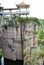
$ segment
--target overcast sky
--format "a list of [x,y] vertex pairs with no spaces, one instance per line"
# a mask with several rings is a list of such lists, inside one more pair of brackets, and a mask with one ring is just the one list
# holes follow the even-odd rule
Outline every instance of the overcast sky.
[[[29,16],[34,17],[36,17],[44,19],[44,0],[24,0],[24,1],[25,3],[30,4],[30,12]],[[7,8],[12,7],[10,8],[15,7],[16,7],[16,4],[18,4],[22,2],[23,0],[0,0],[0,2],[2,5],[2,6],[6,8],[7,6]]]

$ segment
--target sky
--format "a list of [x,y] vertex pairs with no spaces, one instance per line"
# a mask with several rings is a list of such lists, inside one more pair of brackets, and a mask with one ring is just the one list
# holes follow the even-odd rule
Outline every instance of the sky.
[[31,17],[35,17],[39,18],[44,19],[44,0],[0,0],[0,2],[4,8],[10,8],[14,7],[12,8],[16,7],[16,4],[18,4],[24,1],[26,3],[30,5],[29,12],[29,16]]

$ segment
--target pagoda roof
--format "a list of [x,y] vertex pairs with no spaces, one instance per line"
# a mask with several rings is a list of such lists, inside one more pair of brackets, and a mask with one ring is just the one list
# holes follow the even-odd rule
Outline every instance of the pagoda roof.
[[28,8],[30,5],[23,2],[22,3],[15,5],[19,8]]

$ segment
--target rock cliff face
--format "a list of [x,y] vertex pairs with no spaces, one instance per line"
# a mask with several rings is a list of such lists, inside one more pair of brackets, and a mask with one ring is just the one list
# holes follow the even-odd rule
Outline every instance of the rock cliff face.
[[[16,27],[8,27],[8,29],[6,31],[5,28],[2,28],[1,36],[0,37],[1,37],[2,45],[3,53],[5,58],[11,59],[14,60],[18,59],[23,60],[24,58],[24,54],[25,54],[23,50],[28,49],[29,52],[31,46],[36,46],[37,44],[37,34],[35,34],[37,32],[38,28],[38,27],[37,23],[33,22],[29,21],[31,22],[25,24],[25,25],[26,26],[22,25],[22,33],[21,32],[21,26],[20,24],[16,30]],[[22,39],[21,40],[21,35],[22,35]],[[33,33],[34,31],[35,33]],[[23,45],[22,43],[23,41]]]
[[22,54],[23,56],[22,51],[22,45],[20,39],[16,36],[17,32],[16,34],[16,29],[13,27],[12,29],[11,27],[9,28],[6,30],[5,29],[3,33],[2,31],[1,37],[2,37],[3,44],[2,42],[2,47],[4,55],[5,58],[12,59],[12,60],[21,59],[22,61]]

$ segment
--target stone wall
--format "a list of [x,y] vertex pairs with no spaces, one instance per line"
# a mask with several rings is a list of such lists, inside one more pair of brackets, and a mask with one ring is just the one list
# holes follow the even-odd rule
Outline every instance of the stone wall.
[[2,42],[2,47],[5,59],[6,58],[15,60],[18,59],[22,59],[22,45],[20,39],[16,37],[16,33],[17,35],[16,30],[13,26],[13,28],[11,27],[6,30],[4,28],[4,33],[3,31],[1,35],[2,39],[3,43]]
[[[23,32],[22,32],[22,40],[21,40],[21,28],[19,24],[18,30],[16,30],[16,27],[8,27],[8,29],[6,31],[5,28],[2,28],[2,31],[1,31],[2,49],[3,49],[3,53],[5,58],[12,59],[12,60],[21,59],[22,60],[24,59],[24,53],[26,55],[24,51],[25,51],[25,49],[27,49],[28,53],[27,53],[29,55],[30,52],[29,50],[30,50],[30,47],[36,46],[37,45],[37,34],[34,33],[33,35],[33,32],[32,31],[36,32],[38,30],[38,26],[37,23],[31,21],[29,23],[26,23],[26,26],[24,30],[24,26],[22,25],[22,30]],[[34,38],[34,41],[36,41],[35,44],[33,45],[33,38]],[[23,41],[23,44],[20,42]],[[34,35],[35,34],[35,37],[33,37]],[[34,27],[35,24],[36,26]],[[28,57],[29,58],[29,56]],[[24,50],[24,51],[23,50]]]

